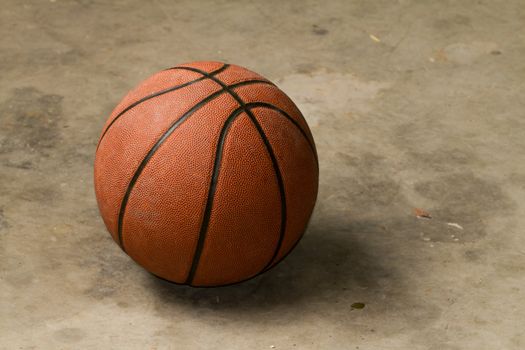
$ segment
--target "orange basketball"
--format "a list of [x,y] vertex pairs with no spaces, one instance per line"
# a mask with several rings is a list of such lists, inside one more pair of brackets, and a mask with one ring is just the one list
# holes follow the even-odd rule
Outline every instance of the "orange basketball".
[[305,230],[316,200],[318,185],[318,165],[315,144],[305,119],[290,98],[267,79],[242,67],[215,62],[193,62],[162,71],[152,76],[126,95],[107,120],[97,147],[95,163],[95,190],[99,208],[105,224],[113,238],[130,257],[153,274],[169,281],[196,286],[217,286],[243,281],[262,273],[278,263],[293,249]]

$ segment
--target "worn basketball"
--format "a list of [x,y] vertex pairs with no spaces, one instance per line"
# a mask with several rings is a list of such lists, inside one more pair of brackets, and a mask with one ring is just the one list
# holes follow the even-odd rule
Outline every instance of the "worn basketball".
[[219,286],[247,280],[266,271],[281,261],[297,244],[304,232],[315,204],[318,187],[318,161],[313,137],[303,116],[288,96],[267,79],[242,67],[216,62],[192,62],[161,71],[143,82],[125,96],[108,118],[97,146],[94,171],[96,197],[102,218],[113,238],[130,257],[154,275],[172,282],[197,286]]

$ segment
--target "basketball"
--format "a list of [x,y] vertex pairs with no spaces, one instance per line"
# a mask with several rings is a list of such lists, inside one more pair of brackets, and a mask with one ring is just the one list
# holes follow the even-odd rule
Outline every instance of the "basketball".
[[99,209],[104,222],[114,241],[136,262],[156,276],[175,283],[206,287],[237,283],[259,275],[282,261],[301,239],[313,210],[318,190],[318,162],[314,140],[305,119],[290,98],[270,81],[248,69],[219,62],[195,62],[181,65],[156,73],[127,94],[112,112],[103,129],[97,146],[94,169],[95,190]]

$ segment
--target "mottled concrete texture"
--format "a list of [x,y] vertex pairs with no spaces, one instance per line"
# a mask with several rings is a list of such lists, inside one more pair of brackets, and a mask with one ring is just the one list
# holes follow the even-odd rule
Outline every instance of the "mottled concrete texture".
[[[521,1],[272,1],[128,1],[2,0],[0,11],[0,349],[308,349],[525,349],[525,329],[525,4]],[[188,60],[217,59],[246,66],[272,79],[296,101],[310,123],[319,151],[321,174],[319,199],[308,232],[293,254],[271,272],[241,285],[217,289],[194,289],[171,285],[158,281],[130,260],[112,241],[99,216],[93,192],[92,169],[95,146],[105,118],[127,90],[156,71]],[[412,212],[416,206],[430,212],[432,219],[417,219]]]

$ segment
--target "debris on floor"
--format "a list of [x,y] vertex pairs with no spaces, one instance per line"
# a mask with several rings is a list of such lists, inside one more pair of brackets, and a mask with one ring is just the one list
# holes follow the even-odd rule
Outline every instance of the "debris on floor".
[[365,307],[365,303],[359,302],[355,302],[357,303],[353,303],[351,306],[352,309],[363,309]]
[[420,208],[415,208],[413,209],[414,215],[418,218],[420,218],[431,219],[432,217],[430,213]]
[[451,226],[461,230],[463,230],[463,227],[460,225],[456,223],[450,223],[450,222],[446,224],[449,226]]
[[381,41],[379,38],[372,34],[369,34],[369,37],[374,41],[380,43],[378,42],[382,42]]
[[424,233],[422,231],[420,234],[421,239],[426,242],[432,241],[431,240],[431,238],[430,237],[426,237]]

